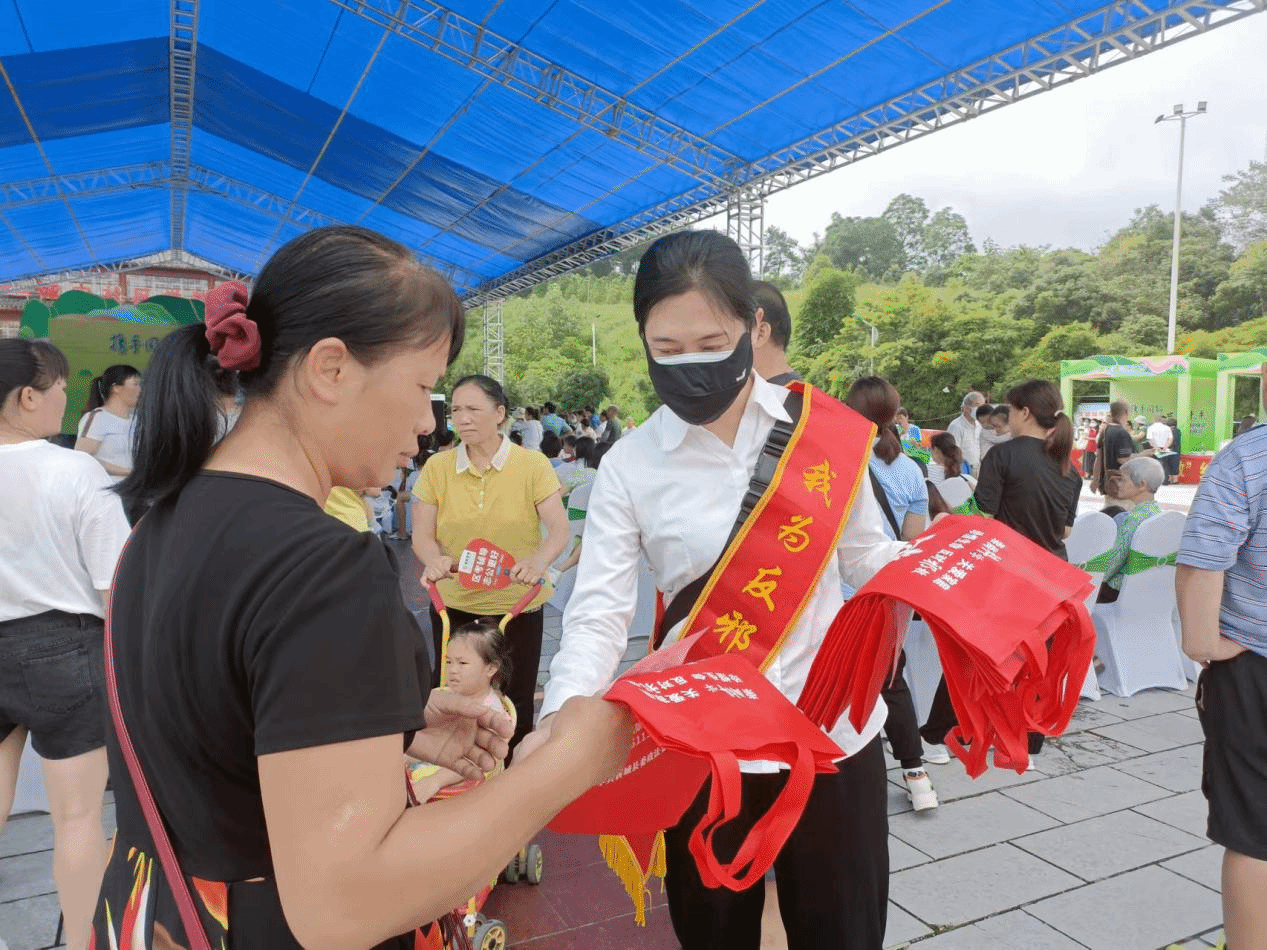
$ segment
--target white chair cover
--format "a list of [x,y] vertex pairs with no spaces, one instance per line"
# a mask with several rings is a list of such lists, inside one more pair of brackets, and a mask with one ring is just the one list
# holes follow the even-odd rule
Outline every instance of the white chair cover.
[[34,752],[28,735],[21,757],[13,807],[10,814],[18,814],[26,812],[49,812],[49,805],[43,776],[43,760]]
[[[1097,570],[1092,562],[1111,549],[1116,539],[1117,527],[1113,519],[1102,512],[1086,512],[1078,517],[1066,542],[1067,557],[1070,563],[1084,567],[1090,576],[1094,586],[1086,601],[1088,611],[1093,612],[1100,587],[1104,578],[1104,570]],[[1089,669],[1080,692],[1081,697],[1099,701],[1101,694],[1093,664]]]
[[[1097,653],[1105,667],[1100,677],[1100,687],[1119,696],[1128,697],[1144,688],[1161,687],[1182,690],[1187,688],[1188,682],[1173,623],[1175,566],[1163,565],[1125,576],[1117,602],[1096,605],[1092,615],[1097,629]],[[1147,519],[1138,526],[1131,547],[1142,554],[1159,557],[1177,552],[1186,518],[1179,512],[1162,512]]]

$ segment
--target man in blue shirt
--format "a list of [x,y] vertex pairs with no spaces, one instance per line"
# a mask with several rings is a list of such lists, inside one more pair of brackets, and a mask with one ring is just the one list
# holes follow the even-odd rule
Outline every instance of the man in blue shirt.
[[[1202,787],[1209,803],[1208,837],[1225,848],[1222,870],[1224,923],[1228,947],[1241,950],[1267,947],[1267,426],[1259,426],[1237,438],[1212,461],[1200,486],[1187,522],[1178,558],[1176,589],[1186,655],[1205,666],[1198,683],[1196,703],[1205,736]],[[1267,398],[1267,362],[1263,365],[1264,394]]]
[[556,414],[556,406],[551,402],[546,402],[543,404],[544,414],[541,419],[543,431],[551,432],[561,437],[566,432],[570,432],[569,428],[562,418]]

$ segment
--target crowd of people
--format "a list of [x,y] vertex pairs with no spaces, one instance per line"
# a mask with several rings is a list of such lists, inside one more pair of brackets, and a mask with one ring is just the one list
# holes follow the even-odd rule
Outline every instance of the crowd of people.
[[[496,379],[467,375],[451,388],[451,426],[436,433],[431,394],[462,347],[464,314],[451,288],[401,246],[360,227],[326,227],[296,238],[271,257],[251,289],[227,283],[208,296],[206,325],[180,327],[161,342],[146,373],[116,365],[94,380],[72,451],[48,443],[62,425],[69,365],[46,341],[0,340],[0,723],[0,793],[11,796],[27,733],[45,765],[56,835],[55,874],[70,948],[124,946],[188,946],[200,931],[216,946],[414,948],[416,933],[477,892],[560,809],[625,766],[634,728],[628,711],[595,698],[614,677],[630,636],[644,562],[665,602],[652,638],[658,647],[684,636],[693,604],[752,576],[754,563],[739,537],[764,451],[796,426],[804,397],[787,357],[792,318],[778,288],[754,281],[740,247],[712,230],[673,234],[650,245],[636,273],[633,307],[652,385],[665,405],[639,427],[613,407],[560,412],[553,402],[514,410]],[[764,676],[792,703],[798,699],[825,631],[847,598],[946,513],[995,518],[1062,559],[1084,481],[1074,462],[1076,431],[1052,382],[1032,379],[1011,387],[997,406],[974,390],[943,433],[920,432],[887,379],[860,378],[836,411],[874,424],[875,442],[850,445],[861,476],[854,496],[832,513],[840,536],[817,575],[782,576],[796,619],[765,645]],[[929,764],[949,763],[945,740],[957,717],[943,682],[921,723],[899,670],[859,729],[843,716],[830,735],[847,756],[814,780],[804,812],[774,862],[773,879],[736,892],[704,884],[690,839],[713,794],[708,783],[664,839],[669,918],[685,950],[758,947],[767,894],[775,891],[789,947],[881,950],[888,906],[888,808],[882,734],[888,740],[915,810],[939,807]],[[1206,666],[1200,688],[1213,840],[1225,846],[1226,925],[1236,950],[1251,950],[1267,929],[1267,830],[1261,724],[1267,720],[1267,495],[1267,428],[1256,427],[1216,459],[1197,498],[1179,559],[1185,649]],[[1164,418],[1133,439],[1122,404],[1113,403],[1106,426],[1085,426],[1086,476],[1123,514],[1114,564],[1155,505],[1178,441]],[[715,839],[723,858],[737,851],[787,780],[770,762],[742,763],[742,806]],[[388,537],[407,538],[447,617],[433,609],[431,644],[404,602],[395,551],[372,536],[375,525]],[[539,713],[534,708],[545,604],[557,569],[577,570]],[[476,589],[459,581],[465,553],[478,543],[500,549],[508,583]],[[584,544],[572,551],[565,496],[588,491]],[[108,853],[99,826],[107,772],[114,786],[118,829]],[[1103,596],[1120,587],[1120,571],[1108,571]]]

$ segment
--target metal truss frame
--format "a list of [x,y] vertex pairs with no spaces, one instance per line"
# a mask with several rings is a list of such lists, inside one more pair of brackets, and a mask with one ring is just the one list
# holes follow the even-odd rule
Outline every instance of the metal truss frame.
[[722,187],[745,165],[744,161],[703,137],[666,120],[647,109],[450,10],[426,0],[331,0],[334,4],[485,77],[548,108],[589,129],[627,145],[661,163]]
[[95,196],[136,189],[162,187],[171,181],[170,166],[165,162],[152,162],[79,173],[64,174],[16,182],[0,182],[0,210],[24,207],[81,195]]
[[227,279],[249,281],[250,277],[185,251],[170,250],[140,257],[122,259],[87,268],[50,273],[42,273],[36,277],[24,277],[0,284],[0,296],[32,292],[43,284],[76,283],[85,275],[124,274],[147,269],[165,267],[184,268],[206,272]]
[[1128,0],[1106,5],[1099,10],[881,104],[751,164],[729,190],[703,184],[584,237],[483,284],[464,298],[472,306],[486,297],[509,295],[660,235],[726,212],[736,193],[764,197],[901,144],[1267,9],[1267,0],[1173,0],[1160,10],[1151,10]]
[[744,252],[752,273],[759,278],[764,272],[764,199],[758,194],[743,192],[736,192],[731,195],[727,204],[727,217],[726,234],[734,240]]
[[170,158],[172,185],[170,192],[171,248],[179,250],[184,248],[187,189],[183,186],[189,175],[196,70],[199,0],[171,0],[169,44]]
[[492,300],[485,300],[483,306],[483,372],[500,382],[504,382],[505,372],[504,343],[504,298],[499,297]]

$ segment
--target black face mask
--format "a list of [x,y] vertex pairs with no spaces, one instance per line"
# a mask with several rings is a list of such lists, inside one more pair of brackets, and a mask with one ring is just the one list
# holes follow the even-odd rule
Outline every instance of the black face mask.
[[653,387],[662,400],[672,411],[689,424],[702,425],[716,420],[731,406],[750,378],[753,362],[751,338],[748,332],[744,332],[733,351],[723,359],[709,362],[688,362],[666,365],[656,360],[647,349],[649,373]]

